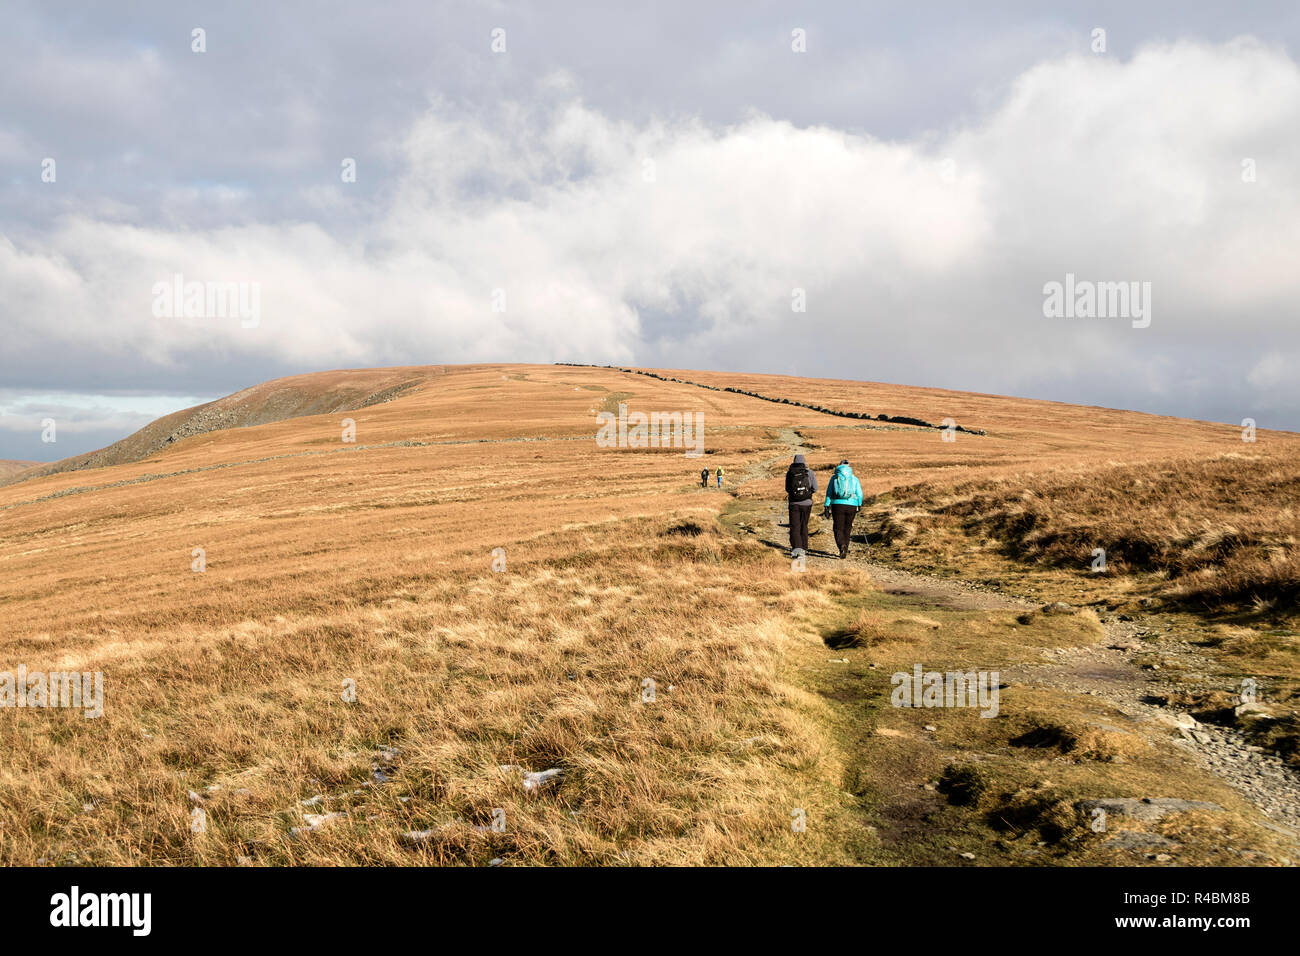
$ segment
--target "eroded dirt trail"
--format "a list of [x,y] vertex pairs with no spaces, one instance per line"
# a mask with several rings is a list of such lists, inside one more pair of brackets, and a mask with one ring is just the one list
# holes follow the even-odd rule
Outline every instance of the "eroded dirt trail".
[[[1131,621],[1102,618],[1106,639],[1092,645],[1043,649],[1042,661],[1007,668],[1002,675],[1012,681],[1101,698],[1144,728],[1149,737],[1162,739],[1185,752],[1189,760],[1226,782],[1255,806],[1269,822],[1264,825],[1292,840],[1300,851],[1300,776],[1280,759],[1249,744],[1244,735],[1234,728],[1200,723],[1186,713],[1170,710],[1156,702],[1168,683],[1134,662],[1132,652],[1140,650],[1187,662],[1205,657],[1185,642],[1156,642],[1143,639],[1156,629],[1141,614]],[[809,567],[849,564],[868,572],[886,593],[959,611],[1033,609],[1042,606],[1024,598],[992,590],[978,583],[923,575],[871,561],[869,547],[857,537],[845,562],[839,560],[827,521],[812,532],[806,560]],[[782,502],[763,509],[761,522],[739,525],[739,531],[788,557],[788,515]],[[787,450],[776,456],[753,463],[743,472],[743,481],[766,479],[796,453],[809,453],[791,428],[780,433]],[[1170,730],[1179,735],[1170,741]],[[821,513],[816,501],[813,513]]]

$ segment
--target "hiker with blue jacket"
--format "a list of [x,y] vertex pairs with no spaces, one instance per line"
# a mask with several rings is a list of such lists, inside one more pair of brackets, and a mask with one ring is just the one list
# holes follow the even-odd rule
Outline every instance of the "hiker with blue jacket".
[[813,496],[817,490],[816,476],[811,469],[807,467],[804,454],[797,454],[786,473],[785,485],[789,506],[789,535],[792,559],[802,557],[808,549],[808,526],[813,503]]
[[822,518],[831,517],[833,521],[834,538],[839,548],[841,560],[848,557],[852,525],[857,512],[862,503],[862,491],[860,483],[847,460],[841,460],[828,483]]

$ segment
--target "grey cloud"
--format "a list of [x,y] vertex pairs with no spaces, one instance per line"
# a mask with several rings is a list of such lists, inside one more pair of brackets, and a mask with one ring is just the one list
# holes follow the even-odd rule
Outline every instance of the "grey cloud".
[[[97,6],[16,4],[0,46],[0,216],[2,381],[14,389],[222,394],[273,376],[338,366],[501,359],[609,361],[840,375],[1123,406],[1232,421],[1257,408],[1281,425],[1300,426],[1300,401],[1277,358],[1300,353],[1290,252],[1300,199],[1295,7],[1261,3],[1198,11],[1181,4],[1013,4],[944,14],[863,5],[687,4],[616,10],[605,4],[526,6],[252,4]],[[1043,319],[1041,285],[1070,271],[1087,278],[1152,280],[1158,313],[1150,330]],[[218,322],[156,322],[148,312],[151,283],[177,271],[199,280],[261,281],[267,318],[252,332]],[[1086,49],[1091,27],[1106,27],[1110,51],[1100,59]],[[492,57],[488,32],[506,26],[510,54]],[[59,159],[58,184],[38,182],[41,156]],[[809,53],[789,52],[790,27],[808,29]],[[207,28],[209,53],[189,52],[189,29]],[[491,313],[488,297],[499,285],[509,292],[509,312]],[[342,157],[358,159],[358,183],[339,184]],[[790,314],[793,286],[808,289],[809,313]],[[1240,183],[1241,157],[1258,159],[1259,182]],[[656,183],[641,181],[644,159],[655,160]]]

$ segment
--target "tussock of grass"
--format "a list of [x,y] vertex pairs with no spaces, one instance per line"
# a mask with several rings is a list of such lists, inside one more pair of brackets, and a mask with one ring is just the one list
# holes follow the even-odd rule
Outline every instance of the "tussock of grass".
[[687,537],[696,537],[703,533],[704,529],[697,523],[689,520],[676,523],[670,526],[665,530],[664,534],[670,536],[675,535]]
[[1105,548],[1108,575],[1142,573],[1160,576],[1165,597],[1213,606],[1249,607],[1261,601],[1264,610],[1294,607],[1300,597],[1300,507],[1300,469],[1292,458],[1260,454],[1223,454],[1209,458],[1183,458],[1143,464],[1118,464],[1099,470],[1058,469],[988,482],[970,482],[948,490],[922,484],[897,491],[875,514],[873,538],[885,544],[914,544],[949,525],[976,539],[995,539],[1007,555],[1019,560],[1072,569],[1088,569],[1093,548]]
[[1065,798],[1050,784],[1036,784],[998,794],[995,805],[987,814],[988,825],[998,831],[1018,835],[1031,832],[1047,844],[1058,844],[1070,836],[1078,836],[1083,829],[1079,815],[1070,800]]
[[1068,723],[1045,715],[1031,714],[1022,723],[1023,729],[1009,740],[1012,746],[1044,750],[1052,750],[1073,761],[1099,761],[1110,762],[1129,760],[1146,752],[1151,748],[1142,738],[1133,734],[1088,724]]
[[861,610],[847,623],[836,627],[824,635],[825,644],[834,649],[876,646],[891,643],[909,644],[919,641],[921,632],[939,628],[940,624],[921,617],[884,613],[871,610]]
[[976,806],[989,787],[987,777],[974,766],[962,766],[951,764],[946,767],[941,775],[937,786],[938,792],[943,793],[954,806]]

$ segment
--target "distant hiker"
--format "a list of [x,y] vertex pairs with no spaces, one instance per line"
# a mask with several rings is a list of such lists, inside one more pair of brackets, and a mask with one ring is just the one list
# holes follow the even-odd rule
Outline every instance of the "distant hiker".
[[862,503],[862,492],[859,480],[854,474],[848,461],[843,459],[835,470],[828,484],[824,506],[823,517],[831,516],[833,520],[834,537],[840,551],[840,558],[844,559],[848,557],[852,525],[857,512]]
[[722,481],[724,473],[724,469],[720,466],[716,468],[716,473],[717,487],[720,489],[722,486]]
[[785,475],[785,487],[788,501],[789,523],[789,535],[792,558],[798,558],[804,555],[808,547],[808,526],[813,503],[813,496],[818,489],[815,474],[807,467],[804,454],[797,454],[794,458]]
[[709,485],[710,470],[706,467],[701,471],[702,487],[707,488]]

